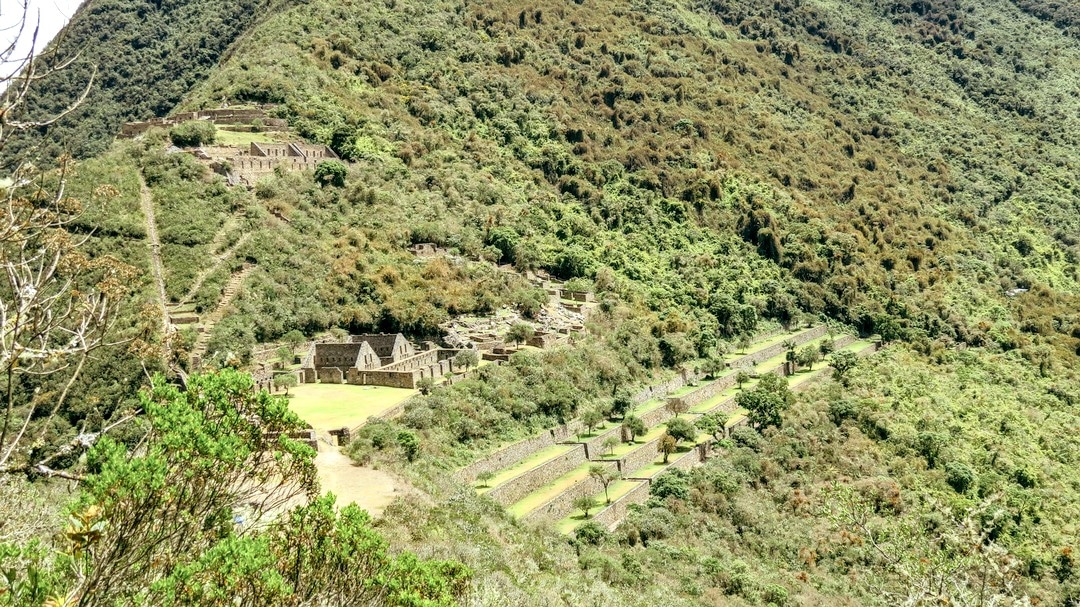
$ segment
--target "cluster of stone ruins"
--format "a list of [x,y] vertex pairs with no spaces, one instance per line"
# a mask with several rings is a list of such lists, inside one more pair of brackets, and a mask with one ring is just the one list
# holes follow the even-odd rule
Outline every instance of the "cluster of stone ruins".
[[236,125],[245,124],[252,125],[248,130],[257,127],[263,130],[288,130],[287,121],[280,118],[272,118],[267,115],[266,111],[271,105],[259,108],[220,108],[178,113],[173,116],[126,123],[121,128],[120,136],[130,138],[143,134],[152,128],[166,128],[194,120],[204,120],[221,125]]
[[277,168],[285,171],[314,170],[320,161],[339,158],[329,147],[319,144],[297,143],[265,143],[251,142],[247,148],[224,146],[205,146],[194,151],[196,158],[207,163],[211,169],[225,177],[229,185],[243,185],[251,187],[261,178],[273,174]]
[[[253,142],[246,146],[204,146],[191,151],[196,158],[224,177],[229,185],[244,185],[251,188],[261,178],[272,174],[277,170],[289,171],[314,170],[320,161],[339,158],[335,152],[325,145],[296,142],[281,143]],[[137,137],[152,128],[166,128],[193,120],[203,120],[222,126],[224,130],[251,132],[256,130],[279,131],[289,131],[286,120],[268,117],[265,108],[222,108],[179,113],[169,117],[129,123],[122,126],[121,137]]]
[[302,362],[299,378],[302,383],[344,383],[358,385],[371,385],[413,389],[421,379],[443,377],[446,373],[459,372],[452,359],[461,350],[440,348],[431,343],[425,344],[425,349],[419,351],[400,334],[368,334],[350,336],[346,342],[312,342]]

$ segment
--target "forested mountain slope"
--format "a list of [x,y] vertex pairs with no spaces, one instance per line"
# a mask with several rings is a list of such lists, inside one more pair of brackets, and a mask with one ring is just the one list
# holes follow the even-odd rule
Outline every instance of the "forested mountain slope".
[[[400,419],[368,423],[354,438],[351,454],[407,477],[425,497],[399,500],[375,526],[397,546],[469,566],[471,604],[873,605],[932,604],[1074,605],[1080,592],[1075,571],[1080,330],[1080,65],[1079,16],[1065,3],[1036,0],[697,1],[313,0],[300,3],[153,3],[140,26],[115,28],[125,48],[100,65],[110,80],[61,138],[87,158],[71,181],[74,195],[89,200],[103,181],[115,186],[110,203],[90,206],[72,229],[90,235],[87,252],[150,268],[145,205],[155,207],[167,298],[207,313],[237,274],[245,285],[205,342],[207,367],[243,365],[251,346],[297,330],[311,337],[329,329],[403,332],[416,341],[439,338],[443,321],[462,314],[490,315],[504,305],[535,312],[548,296],[521,276],[539,268],[593,290],[599,302],[583,333],[569,346],[525,353],[410,401]],[[783,419],[715,441],[717,455],[699,468],[658,477],[648,502],[614,533],[594,530],[571,539],[514,521],[496,504],[451,477],[454,468],[583,413],[626,401],[629,392],[708,362],[753,334],[809,319],[884,339],[884,352],[784,403]],[[124,118],[217,106],[266,103],[302,137],[331,146],[349,165],[344,185],[321,184],[311,173],[279,171],[249,190],[229,186],[190,155],[169,152],[164,131],[109,145],[109,135]],[[45,442],[65,441],[76,427],[92,432],[137,403],[131,396],[144,373],[160,369],[149,276],[120,324],[136,348],[92,359]],[[432,241],[457,256],[418,263],[407,246]],[[48,86],[40,110],[58,109],[77,87]],[[92,1],[85,9],[134,15],[129,6]],[[156,57],[145,69],[130,67],[129,47]],[[60,381],[30,379],[19,390],[60,389]],[[195,335],[189,329],[171,344],[179,360]],[[127,427],[117,439],[138,445],[139,429]],[[205,27],[211,13],[227,27]]]
[[89,96],[81,106],[55,124],[25,134],[8,143],[0,158],[6,167],[19,160],[40,159],[50,162],[64,152],[81,159],[104,151],[125,121],[140,120],[168,114],[196,83],[202,81],[236,39],[276,4],[270,0],[197,0],[192,2],[172,0],[86,0],[51,47],[56,54],[51,66],[76,58],[72,64],[34,84],[26,106],[17,118],[24,120],[41,120],[57,115],[79,98],[93,78]]
[[[1016,347],[1032,341],[1000,314],[1005,289],[1037,287],[1033,296],[1048,303],[1077,292],[1078,195],[1071,180],[1077,161],[1076,41],[1055,26],[1009,3],[780,3],[758,10],[756,3],[597,2],[545,4],[388,2],[341,5],[310,3],[283,11],[258,28],[185,104],[211,107],[221,98],[284,103],[284,113],[305,136],[330,144],[357,164],[358,180],[378,194],[362,220],[367,226],[406,225],[404,237],[478,249],[494,245],[502,261],[588,277],[606,265],[632,280],[641,299],[664,316],[677,312],[696,328],[728,336],[745,329],[737,319],[762,315],[785,318],[799,308],[856,323],[866,330]],[[1024,330],[1076,348],[1068,306],[1047,327]]]

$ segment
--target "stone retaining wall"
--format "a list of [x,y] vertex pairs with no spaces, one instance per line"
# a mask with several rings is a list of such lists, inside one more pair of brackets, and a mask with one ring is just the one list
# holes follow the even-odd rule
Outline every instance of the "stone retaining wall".
[[616,500],[610,505],[596,514],[592,519],[612,531],[626,517],[629,511],[629,506],[643,503],[648,500],[651,482],[647,480],[641,481],[638,486]]
[[587,461],[584,446],[575,444],[569,452],[530,469],[491,489],[487,494],[505,507],[520,500],[533,491],[553,481],[559,477]]
[[590,476],[578,481],[550,500],[524,516],[523,520],[534,522],[545,520],[550,521],[558,521],[574,512],[573,501],[580,497],[594,495],[604,490],[602,484],[594,478]]
[[461,481],[471,483],[481,474],[488,472],[496,472],[526,458],[532,454],[566,439],[568,430],[566,426],[559,426],[531,438],[508,445],[473,463],[457,471],[454,475]]
[[[787,351],[784,343],[780,342],[757,352],[752,353],[735,360],[731,364],[732,369],[747,368],[755,366],[761,362]],[[790,339],[798,346],[823,336],[827,334],[828,330],[827,326],[823,324],[806,331],[793,335]]]
[[731,372],[691,392],[679,397],[671,397],[668,401],[680,401],[690,408],[713,397],[717,394],[735,385],[735,372]]
[[668,469],[681,469],[685,470],[691,468],[699,463],[703,461],[701,445],[697,445],[688,452],[670,460],[670,464]]
[[667,408],[666,403],[665,404],[645,414],[640,416],[647,428],[651,428],[666,421],[675,415]]
[[601,433],[596,436],[585,441],[570,441],[573,442],[580,442],[585,446],[587,459],[595,459],[601,457],[604,451],[603,442],[609,437],[614,436],[621,439],[622,434],[621,423]]
[[627,454],[618,461],[619,471],[625,476],[642,467],[652,463],[658,459],[660,455],[658,449],[660,437],[646,443],[642,443],[639,447]]

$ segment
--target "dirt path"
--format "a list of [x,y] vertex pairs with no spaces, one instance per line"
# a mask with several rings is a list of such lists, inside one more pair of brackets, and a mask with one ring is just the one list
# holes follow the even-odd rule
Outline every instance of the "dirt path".
[[353,461],[334,447],[320,444],[320,450],[315,460],[322,492],[333,492],[337,499],[337,506],[341,507],[353,502],[374,516],[380,516],[386,507],[402,492],[396,479],[388,473],[382,471],[355,465]]
[[141,175],[140,176],[140,203],[145,217],[148,242],[151,252],[151,268],[157,292],[162,315],[163,355],[165,361],[171,360],[170,347],[170,338],[171,326],[169,318],[165,288],[163,267],[160,251],[161,247],[156,224],[152,195]]

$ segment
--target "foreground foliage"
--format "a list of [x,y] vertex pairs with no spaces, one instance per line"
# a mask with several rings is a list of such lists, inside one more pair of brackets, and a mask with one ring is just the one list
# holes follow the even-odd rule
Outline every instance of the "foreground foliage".
[[1,547],[4,575],[0,604],[39,605],[45,597],[65,597],[70,605],[158,604],[165,605],[285,605],[312,604],[430,606],[452,605],[468,590],[469,570],[455,562],[422,560],[411,554],[391,554],[385,539],[372,529],[369,515],[350,505],[336,512],[333,496],[318,497],[310,447],[287,437],[303,426],[282,400],[254,390],[249,377],[232,371],[192,377],[185,393],[158,380],[142,400],[148,431],[138,449],[131,450],[105,436],[86,457],[86,477],[58,547],[36,542]]

